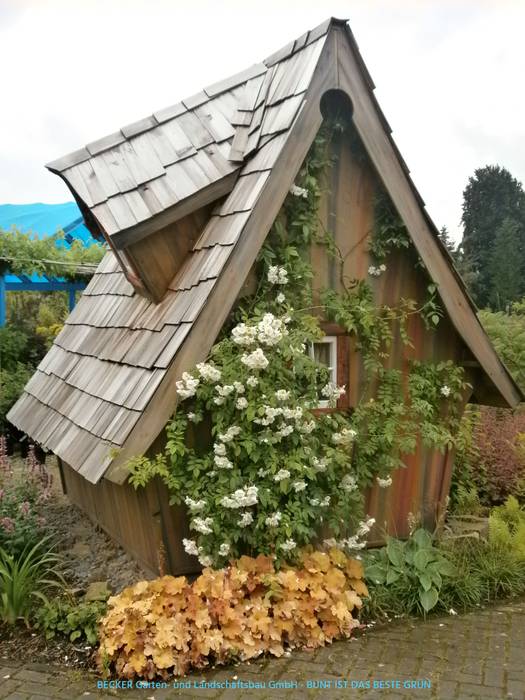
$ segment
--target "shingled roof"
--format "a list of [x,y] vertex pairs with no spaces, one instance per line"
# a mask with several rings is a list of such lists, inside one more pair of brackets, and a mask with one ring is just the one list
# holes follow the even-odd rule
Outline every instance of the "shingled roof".
[[282,204],[322,122],[319,100],[328,89],[343,89],[354,104],[353,123],[375,167],[405,223],[415,245],[439,291],[450,318],[481,367],[487,382],[503,404],[515,405],[523,396],[496,354],[475,315],[475,310],[439,239],[391,137],[388,125],[373,95],[373,85],[346,22],[332,19],[300,37],[261,63],[196,95],[50,164],[69,185],[93,232],[101,233],[117,247],[124,238],[146,236],[143,226],[191,212],[191,196],[232,174],[228,196],[215,210],[162,300],[157,304],[138,294],[128,282],[113,253],[108,252],[72,314],[7,418],[93,483],[105,476],[121,483],[127,477],[126,460],[146,451],[165,425],[177,402],[173,383],[185,371],[207,355]]

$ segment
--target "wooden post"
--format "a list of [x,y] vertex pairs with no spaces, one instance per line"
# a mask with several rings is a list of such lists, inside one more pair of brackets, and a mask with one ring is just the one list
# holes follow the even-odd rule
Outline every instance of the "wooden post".
[[5,326],[6,320],[6,291],[5,278],[3,274],[0,274],[0,328]]
[[70,313],[74,308],[76,303],[76,287],[72,285],[68,285],[68,303]]

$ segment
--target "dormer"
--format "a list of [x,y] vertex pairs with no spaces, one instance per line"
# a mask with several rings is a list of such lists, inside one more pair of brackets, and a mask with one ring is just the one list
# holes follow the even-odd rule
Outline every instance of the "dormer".
[[[156,302],[161,301],[209,219],[214,205],[231,192],[242,166],[249,140],[238,137],[250,126],[262,87],[267,85],[266,74],[271,71],[262,62],[230,78],[210,86],[194,96],[132,124],[46,166],[64,180],[75,198],[93,235],[106,241],[115,253],[128,280],[138,292]],[[254,128],[249,147],[257,143],[259,122]]]

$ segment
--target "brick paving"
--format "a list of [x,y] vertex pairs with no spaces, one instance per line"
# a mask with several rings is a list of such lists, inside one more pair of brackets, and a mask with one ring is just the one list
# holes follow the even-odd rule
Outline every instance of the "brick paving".
[[211,699],[246,698],[264,700],[330,698],[403,700],[423,698],[445,700],[489,700],[505,698],[525,700],[525,599],[455,617],[433,618],[426,621],[402,621],[368,631],[351,639],[312,652],[298,651],[280,659],[266,659],[208,671],[175,681],[179,687],[138,689],[97,689],[97,677],[91,674],[29,663],[24,666],[0,668],[0,700],[43,700],[50,697],[71,700],[120,697],[129,700],[169,700],[205,697]]

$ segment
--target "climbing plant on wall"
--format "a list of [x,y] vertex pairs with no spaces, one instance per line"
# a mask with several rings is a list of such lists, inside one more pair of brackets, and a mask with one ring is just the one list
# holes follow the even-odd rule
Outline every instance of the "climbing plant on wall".
[[[200,363],[177,382],[179,406],[167,429],[166,450],[154,459],[140,458],[131,461],[131,483],[137,488],[159,475],[168,487],[173,503],[184,503],[188,509],[193,537],[184,541],[185,551],[198,557],[202,566],[220,566],[239,555],[274,554],[277,565],[285,561],[295,561],[302,546],[320,539],[351,552],[360,549],[374,521],[363,514],[362,493],[374,481],[385,488],[391,484],[391,470],[402,465],[402,455],[415,451],[418,435],[426,444],[443,450],[452,443],[459,418],[458,406],[466,385],[461,368],[449,363],[412,363],[407,381],[399,370],[383,366],[396,331],[407,345],[411,342],[405,325],[409,315],[418,314],[432,326],[440,320],[434,293],[420,306],[413,300],[404,300],[395,307],[376,304],[370,284],[365,280],[346,280],[342,271],[343,260],[329,231],[324,229],[317,215],[325,174],[333,162],[330,139],[345,126],[337,122],[322,128],[256,260],[257,291],[240,301],[206,362]],[[321,338],[320,317],[336,321],[354,340],[364,360],[369,382],[354,410],[317,413],[320,398],[333,407],[347,388],[330,382],[326,368],[310,357],[307,346]],[[370,277],[384,273],[392,247],[409,247],[408,235],[391,207],[383,206],[369,252],[376,263],[369,268]],[[322,246],[341,267],[341,289],[322,289],[319,301],[314,301],[313,270],[308,256],[312,242]]]

